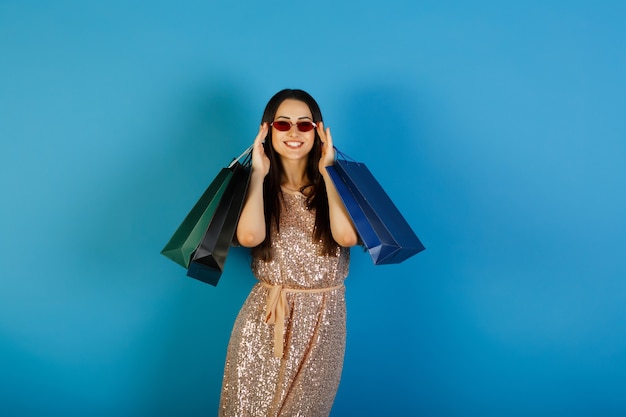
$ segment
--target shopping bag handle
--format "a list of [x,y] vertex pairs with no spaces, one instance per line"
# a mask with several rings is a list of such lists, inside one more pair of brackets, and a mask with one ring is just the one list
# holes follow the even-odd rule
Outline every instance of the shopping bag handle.
[[346,154],[338,150],[336,146],[332,146],[335,150],[335,160],[341,159],[352,162],[356,163],[360,163]]
[[250,156],[254,145],[250,145],[245,151],[232,161],[228,168],[231,168],[244,157],[247,158]]

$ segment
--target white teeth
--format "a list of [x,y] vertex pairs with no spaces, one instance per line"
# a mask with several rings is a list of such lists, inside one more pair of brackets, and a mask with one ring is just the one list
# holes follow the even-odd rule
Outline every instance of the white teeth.
[[303,144],[300,142],[285,142],[287,146],[292,147],[299,147]]

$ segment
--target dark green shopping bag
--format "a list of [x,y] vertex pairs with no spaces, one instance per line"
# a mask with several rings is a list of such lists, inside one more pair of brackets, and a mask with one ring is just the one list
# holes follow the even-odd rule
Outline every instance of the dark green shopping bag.
[[251,151],[251,146],[237,158],[227,167],[222,169],[208,187],[185,218],[161,252],[162,254],[185,268],[189,267],[192,255],[200,243],[231,180],[235,169],[236,163],[243,158],[248,157]]
[[237,162],[234,168],[234,173],[225,193],[201,241],[193,255],[186,275],[212,285],[216,286],[223,272],[227,256],[235,235],[237,226],[247,192],[251,173],[250,162],[241,164]]
[[233,171],[228,168],[223,168],[207,188],[200,198],[185,218],[161,252],[165,256],[184,267],[188,268],[192,253],[195,251],[203,236],[232,177]]

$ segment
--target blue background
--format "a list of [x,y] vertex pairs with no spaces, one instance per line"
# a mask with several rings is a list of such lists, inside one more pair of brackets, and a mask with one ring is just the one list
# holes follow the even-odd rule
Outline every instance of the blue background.
[[355,248],[348,285],[349,332],[346,362],[332,416],[422,415],[427,416],[622,416],[626,414],[626,198],[625,187],[626,112],[626,3],[618,1],[325,1],[312,2],[122,1],[93,2],[62,0],[53,2],[0,0],[0,414],[26,416],[214,416],[218,403],[225,350],[233,320],[252,283],[246,251],[233,249],[217,289],[185,277],[184,270],[158,253],[218,169],[253,141],[265,102],[280,88],[304,88],[319,101],[338,148],[367,163],[428,248],[400,265],[374,266],[366,253]]

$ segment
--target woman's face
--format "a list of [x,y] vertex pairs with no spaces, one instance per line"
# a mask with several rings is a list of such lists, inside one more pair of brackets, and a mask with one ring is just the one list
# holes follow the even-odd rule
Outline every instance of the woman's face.
[[279,105],[273,122],[283,121],[290,122],[292,125],[288,131],[281,131],[272,126],[272,144],[274,149],[283,159],[292,160],[296,160],[305,159],[313,147],[315,138],[315,129],[305,132],[300,131],[295,123],[300,122],[313,122],[311,111],[306,103],[293,99],[286,99]]

